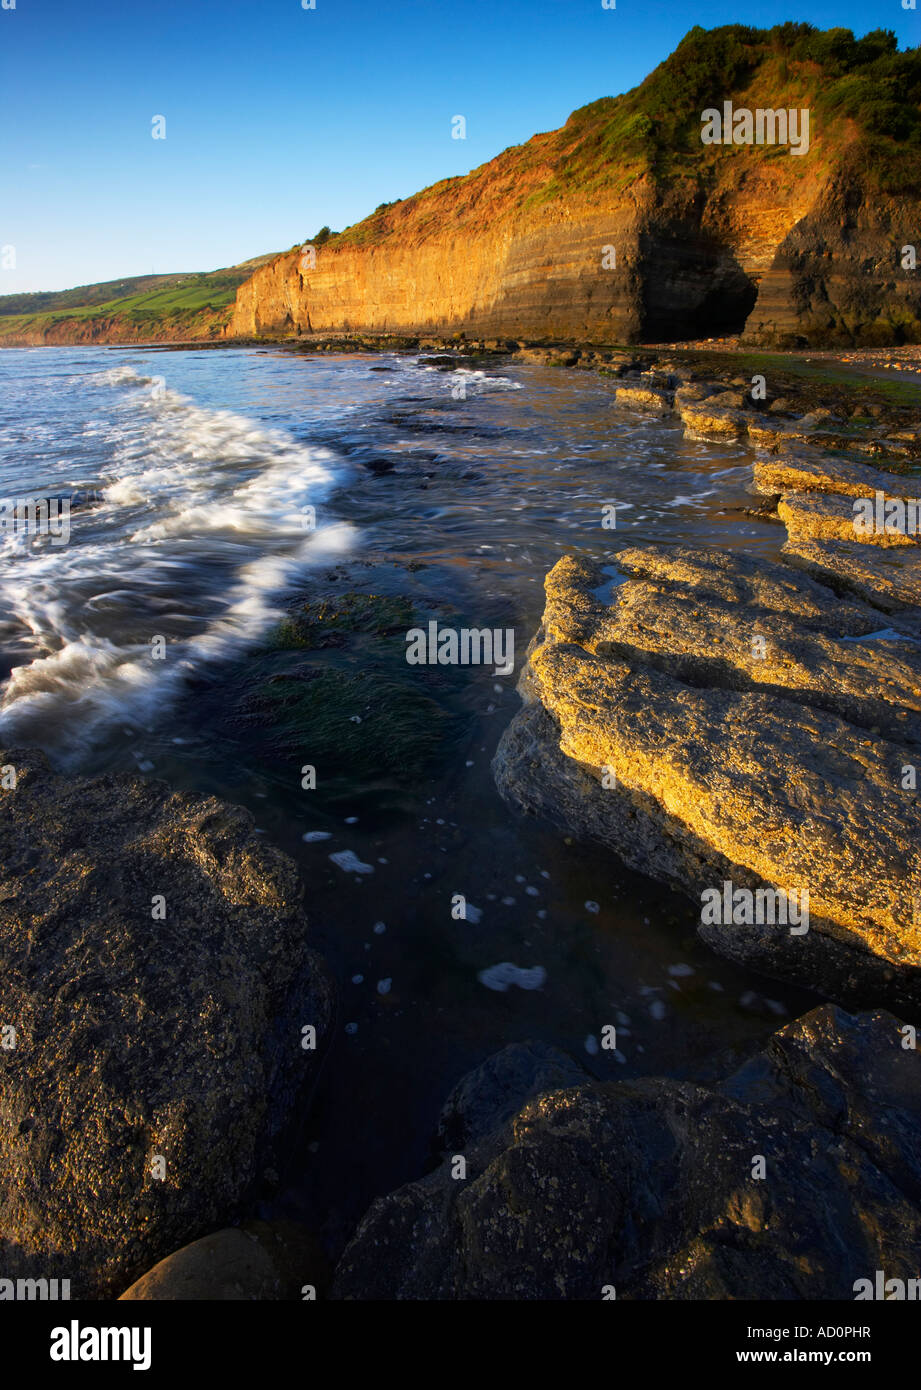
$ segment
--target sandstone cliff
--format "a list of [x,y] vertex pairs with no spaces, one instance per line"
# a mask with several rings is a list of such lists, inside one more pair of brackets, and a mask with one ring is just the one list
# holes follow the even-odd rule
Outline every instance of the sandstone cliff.
[[[731,25],[708,33],[697,27],[637,89],[618,98],[605,98],[575,112],[560,130],[535,136],[464,177],[450,179],[387,207],[314,249],[315,264],[298,249],[276,257],[240,286],[227,336],[386,332],[459,334],[539,340],[648,341],[740,331],[782,345],[921,340],[921,297],[916,272],[902,266],[902,248],[914,239],[921,186],[921,57],[916,49],[899,55],[893,37],[878,31],[858,41],[845,29],[820,32],[790,23],[765,32]],[[792,144],[702,144],[701,112],[730,100],[735,110],[809,110],[809,147],[791,154]]]

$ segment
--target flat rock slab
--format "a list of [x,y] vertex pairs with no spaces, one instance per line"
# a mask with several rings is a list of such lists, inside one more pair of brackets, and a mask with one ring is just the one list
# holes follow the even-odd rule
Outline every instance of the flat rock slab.
[[[635,578],[619,589],[611,606],[599,605],[583,643],[587,651],[662,670],[695,687],[711,686],[742,691],[758,689],[834,713],[858,726],[911,745],[921,753],[921,645],[910,633],[882,642],[874,636],[881,629],[881,615],[867,606],[844,603],[804,576],[789,580],[782,566],[735,560],[722,567],[709,562],[705,552],[660,552],[632,549],[618,553],[618,566]],[[732,592],[725,585],[734,572],[737,582]],[[687,582],[693,568],[698,583]]]
[[921,1002],[921,797],[904,785],[906,768],[920,765],[921,651],[899,632],[881,641],[879,610],[839,599],[832,591],[781,564],[679,548],[654,547],[618,553],[619,568],[636,576],[614,588],[610,606],[595,597],[603,575],[595,565],[566,558],[547,577],[547,609],[519,686],[526,704],[501,740],[493,766],[500,790],[513,804],[607,845],[633,868],[680,883],[695,898],[727,881],[750,890],[770,888],[809,895],[810,929],[798,934],[774,921],[702,920],[699,933],[722,954],[845,1001],[861,999],[916,1011]]
[[[39,753],[0,752],[0,766],[15,768],[16,788],[0,791],[0,967],[3,981],[2,1024],[8,1029],[0,1061],[0,1263],[4,1277],[69,1277],[72,1299],[116,1295],[156,1261],[229,1218],[262,1171],[302,1086],[312,1081],[332,1010],[332,989],[320,959],[307,949],[299,882],[292,862],[255,835],[250,813],[219,802],[171,792],[162,784],[129,777],[69,778],[52,773]],[[316,1027],[317,1050],[301,1048],[301,1027]]]
[[627,407],[657,414],[668,414],[671,409],[671,399],[665,392],[643,386],[621,386],[616,389],[615,396],[615,401],[618,406]]
[[[921,537],[910,533],[906,522],[902,531],[885,525],[885,509],[881,512],[882,526],[876,525],[874,493],[866,496],[874,502],[874,513],[869,513],[862,507],[854,505],[864,499],[823,492],[784,492],[779,500],[777,512],[791,539],[815,539],[884,546],[919,546]],[[884,500],[891,500],[892,494],[885,493]],[[904,502],[904,493],[895,495]]]
[[[748,421],[748,433],[751,443],[760,448],[772,451],[781,449],[787,451],[798,445],[818,446],[819,448],[840,450],[852,448],[878,454],[885,453],[885,446],[878,438],[870,436],[864,437],[851,434],[820,417],[807,415],[796,421],[785,421],[753,412]],[[893,453],[902,452],[900,448],[889,450]],[[909,446],[903,446],[906,454]]]
[[783,555],[790,562],[827,583],[863,599],[888,613],[901,615],[902,610],[917,610],[921,604],[921,556],[917,546],[879,546],[857,541],[814,539],[791,536],[783,548]]
[[682,403],[678,408],[678,412],[684,424],[686,433],[695,437],[708,438],[740,438],[746,433],[748,423],[744,412],[731,406],[714,403],[719,399],[715,398],[698,403]]
[[[887,1278],[917,1279],[921,1261],[921,1066],[917,1051],[904,1048],[900,1021],[888,1013],[850,1015],[826,1005],[776,1032],[761,1053],[722,1083],[708,1087],[668,1079],[572,1084],[531,1097],[513,1118],[465,1149],[466,1178],[455,1179],[449,1149],[439,1169],[373,1203],[339,1262],[332,1296],[341,1299],[495,1300],[512,1299],[601,1301],[615,1288],[617,1299],[854,1300],[863,1280],[883,1269]],[[764,1158],[764,1176],[752,1175],[756,1155]]]
[[878,491],[901,497],[916,486],[921,487],[921,479],[885,471],[863,462],[840,457],[819,450],[805,449],[785,456],[757,459],[754,465],[754,482],[757,490],[767,494],[776,494],[820,491],[854,498],[871,497]]
[[[921,546],[914,527],[915,513],[908,503],[921,493],[921,477],[883,471],[871,465],[806,447],[785,457],[757,460],[754,466],[754,486],[758,492],[777,497],[777,515],[787,528],[788,540],[782,551],[785,559],[842,593],[852,594],[887,614],[899,614],[903,630],[918,632],[918,618],[921,605]],[[885,504],[894,500],[902,502],[901,531],[886,524],[891,518]],[[857,506],[862,499],[871,508]]]

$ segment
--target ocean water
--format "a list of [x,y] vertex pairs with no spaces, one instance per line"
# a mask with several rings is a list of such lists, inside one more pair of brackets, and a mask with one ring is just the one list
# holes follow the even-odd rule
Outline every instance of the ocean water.
[[[76,772],[129,771],[248,805],[259,829],[296,858],[305,880],[310,942],[326,955],[340,984],[341,1012],[320,1088],[279,1179],[257,1196],[260,1213],[298,1215],[322,1231],[334,1253],[372,1197],[421,1172],[440,1102],[464,1070],[507,1043],[537,1036],[572,1052],[594,1075],[612,1080],[659,1071],[702,1076],[755,1043],[810,999],[722,962],[695,939],[695,905],[626,869],[598,848],[567,844],[558,830],[519,817],[498,799],[488,766],[498,739],[518,706],[514,679],[480,666],[438,668],[425,690],[445,715],[424,773],[400,770],[387,748],[341,767],[328,755],[316,794],[299,782],[311,748],[273,745],[264,699],[273,679],[368,678],[358,720],[371,718],[414,679],[403,632],[308,653],[275,650],[272,637],[289,606],[358,591],[407,604],[424,620],[514,631],[517,673],[541,615],[544,575],[562,554],[592,554],[616,581],[616,551],[643,542],[717,544],[776,554],[783,535],[775,525],[748,516],[751,455],[743,445],[686,441],[680,424],[617,411],[609,378],[516,364],[447,369],[411,356],[303,356],[270,349],[174,350],[16,349],[0,353],[0,498],[70,497],[70,541],[5,532],[0,539],[0,745],[42,746],[55,766]],[[618,1025],[617,1055],[597,1050],[602,1027]],[[450,915],[457,892],[479,910],[463,922]],[[602,529],[604,505],[614,503],[617,530]],[[159,637],[169,657],[151,659]]]

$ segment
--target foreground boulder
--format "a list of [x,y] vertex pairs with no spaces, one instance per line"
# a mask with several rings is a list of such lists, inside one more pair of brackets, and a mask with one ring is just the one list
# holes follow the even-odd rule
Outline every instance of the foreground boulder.
[[306,1228],[292,1222],[251,1221],[204,1236],[163,1259],[120,1295],[123,1301],[252,1301],[301,1300],[322,1296],[329,1281],[329,1268],[319,1245]]
[[[0,1054],[0,1260],[5,1277],[68,1277],[73,1298],[116,1294],[157,1260],[231,1216],[267,1163],[299,1089],[312,1080],[332,1009],[332,988],[319,959],[305,947],[306,929],[294,865],[258,838],[248,812],[128,777],[66,778],[52,773],[38,753],[0,753],[7,787],[0,795],[0,959],[4,1050]],[[317,1049],[301,1048],[301,1028],[316,1028]]]
[[[918,1054],[905,1048],[901,1024],[886,1012],[854,1017],[825,1005],[773,1034],[763,1052],[716,1087],[666,1079],[574,1084],[526,1099],[514,1116],[484,1136],[476,1127],[464,1152],[466,1177],[454,1178],[456,1150],[446,1150],[436,1171],[373,1203],[339,1263],[332,1296],[344,1299],[509,1299],[576,1300],[625,1299],[849,1299],[880,1269],[891,1279],[916,1279],[921,1259],[921,1093]],[[487,1073],[491,1085],[502,1066],[502,1052]]]
[[500,792],[520,809],[549,818],[576,835],[605,843],[632,868],[680,884],[699,902],[715,890],[779,890],[809,904],[808,928],[747,911],[701,915],[700,933],[717,951],[766,973],[795,981],[843,1002],[889,1005],[913,1017],[921,1004],[921,802],[907,770],[921,766],[921,651],[912,622],[903,628],[866,603],[841,599],[824,585],[783,564],[682,548],[651,547],[617,554],[618,579],[608,603],[599,596],[607,576],[592,562],[563,558],[546,579],[547,606],[519,686],[525,703],[499,744],[493,766]]

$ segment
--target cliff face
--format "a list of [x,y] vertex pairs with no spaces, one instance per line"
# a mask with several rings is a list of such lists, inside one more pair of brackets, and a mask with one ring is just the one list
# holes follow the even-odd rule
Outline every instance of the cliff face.
[[836,176],[823,188],[812,206],[781,241],[761,282],[756,304],[745,329],[752,342],[801,338],[810,343],[837,346],[856,342],[869,346],[921,340],[918,321],[921,316],[921,271],[903,268],[903,248],[911,246],[920,252],[919,197],[901,198],[870,188],[857,159],[844,161]]
[[[561,130],[537,136],[462,178],[450,179],[375,214],[316,248],[314,266],[295,249],[262,266],[238,291],[228,336],[356,332],[433,333],[552,340],[637,341],[747,331],[763,342],[882,342],[921,339],[921,296],[916,275],[898,261],[921,203],[921,56],[897,53],[884,34],[857,41],[844,29],[820,35],[805,26],[786,25],[769,32],[745,29],[693,30],[669,59],[631,93],[577,110]],[[730,100],[735,111],[810,111],[809,145],[701,143],[702,111]],[[898,84],[900,100],[866,105],[870,90],[886,96],[886,82]],[[900,146],[889,129],[908,121]]]
[[[299,251],[281,257],[261,270],[239,290],[229,330],[230,335],[355,331],[452,333],[459,330],[488,337],[511,335],[535,339],[635,337],[640,329],[639,289],[633,269],[638,257],[640,217],[633,197],[611,212],[587,210],[580,216],[549,208],[537,216],[504,219],[473,236],[457,230],[423,242],[396,237],[380,245],[348,245],[318,251],[316,270],[303,270]],[[614,243],[627,267],[618,273],[600,271],[601,247]]]
[[[391,229],[379,238],[358,242],[340,238],[316,250],[316,268],[306,268],[301,251],[288,252],[262,268],[239,289],[228,334],[372,332],[463,332],[473,336],[632,342],[740,330],[756,300],[758,279],[828,176],[821,166],[806,181],[794,179],[795,169],[776,165],[763,176],[756,165],[751,177],[717,178],[708,198],[689,180],[674,188],[663,187],[650,170],[636,170],[625,186],[520,210],[496,205],[496,218],[473,225],[454,224],[448,216],[433,234],[425,235],[426,213],[417,207],[391,217]],[[488,165],[479,192],[481,202],[490,198],[496,179]]]

